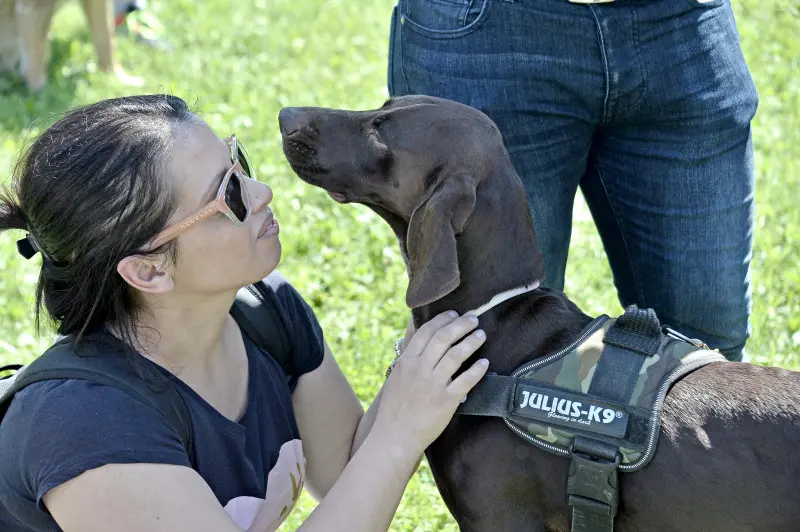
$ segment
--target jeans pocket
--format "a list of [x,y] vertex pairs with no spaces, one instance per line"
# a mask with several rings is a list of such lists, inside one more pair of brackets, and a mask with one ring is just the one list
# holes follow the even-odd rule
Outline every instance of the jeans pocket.
[[480,27],[488,16],[490,0],[399,0],[397,7],[400,13],[400,24],[405,28],[427,37],[438,39],[445,39],[461,37],[473,32]]

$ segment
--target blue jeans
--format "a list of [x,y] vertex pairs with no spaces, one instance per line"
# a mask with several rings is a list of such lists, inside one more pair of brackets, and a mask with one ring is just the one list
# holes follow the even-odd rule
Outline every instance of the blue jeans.
[[750,124],[759,99],[741,51],[739,38],[729,0],[618,0],[607,4],[581,5],[562,0],[399,0],[392,23],[389,65],[389,90],[392,95],[425,94],[456,100],[482,110],[496,122],[526,190],[545,264],[547,286],[562,290],[570,238],[573,201],[580,186],[601,235],[621,304],[653,308],[663,322],[722,351],[729,359],[740,360],[749,331],[750,298],[749,267],[752,248],[754,179]]

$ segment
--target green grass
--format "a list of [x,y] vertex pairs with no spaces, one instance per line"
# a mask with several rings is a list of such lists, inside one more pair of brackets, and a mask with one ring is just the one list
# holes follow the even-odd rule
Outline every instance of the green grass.
[[[119,55],[129,72],[147,77],[146,89],[131,90],[96,72],[95,58],[79,8],[71,4],[58,14],[54,23],[50,88],[35,96],[27,95],[17,79],[0,78],[0,182],[5,181],[22,144],[71,106],[135,92],[169,92],[190,100],[221,136],[235,131],[258,163],[258,172],[275,190],[275,211],[281,220],[284,258],[281,268],[312,304],[321,320],[334,353],[360,398],[367,403],[381,385],[383,370],[392,357],[392,341],[403,331],[407,314],[403,303],[405,272],[394,238],[381,221],[364,207],[337,207],[327,196],[295,179],[282,157],[276,116],[283,105],[317,105],[363,109],[377,107],[386,96],[386,51],[391,1],[359,2],[336,0],[271,0],[225,1],[153,0],[154,8],[168,29],[176,49],[171,53],[156,52],[121,38]],[[797,6],[786,2],[746,0],[735,3],[744,51],[762,98],[753,129],[757,156],[757,229],[753,259],[753,330],[749,352],[754,362],[800,369],[800,269],[796,268],[800,244],[800,150],[800,42],[796,37]],[[0,234],[0,363],[31,360],[53,337],[49,334],[35,338],[31,308],[39,258],[27,262],[16,253],[14,243],[20,233]],[[587,313],[620,312],[600,241],[582,200],[578,200],[565,290]],[[457,530],[439,497],[427,467],[423,464],[407,491],[391,529],[400,531]],[[283,530],[293,530],[314,504],[306,495]]]

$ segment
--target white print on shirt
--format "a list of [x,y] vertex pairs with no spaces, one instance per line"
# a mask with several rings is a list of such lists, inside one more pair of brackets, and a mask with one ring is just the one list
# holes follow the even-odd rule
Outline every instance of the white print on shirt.
[[243,496],[232,499],[225,506],[225,510],[242,530],[249,532],[274,532],[283,522],[294,507],[303,489],[305,474],[305,461],[301,439],[296,439],[284,443],[281,447],[277,462],[268,475],[267,484],[267,491],[265,499]]

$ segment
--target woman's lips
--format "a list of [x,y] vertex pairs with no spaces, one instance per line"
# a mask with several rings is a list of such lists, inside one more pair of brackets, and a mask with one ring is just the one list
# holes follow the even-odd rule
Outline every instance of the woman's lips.
[[277,221],[271,212],[268,217],[265,221],[257,236],[257,238],[267,237],[277,235],[279,232],[279,225]]

